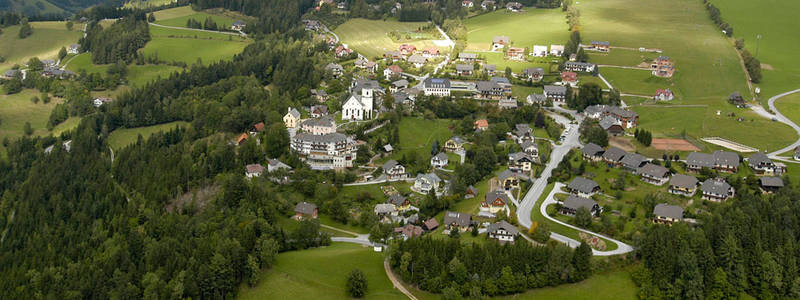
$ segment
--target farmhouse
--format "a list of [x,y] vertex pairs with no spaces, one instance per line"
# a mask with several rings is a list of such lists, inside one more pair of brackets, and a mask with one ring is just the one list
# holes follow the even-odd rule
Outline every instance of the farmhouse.
[[440,51],[438,48],[434,47],[429,47],[431,48],[427,48],[422,51],[422,55],[427,58],[431,58],[439,56],[440,52]]
[[323,135],[332,133],[336,132],[336,123],[332,116],[325,116],[320,118],[310,119],[302,122],[300,126],[303,132],[309,133],[313,135]]
[[474,66],[471,64],[457,64],[455,68],[456,68],[456,71],[457,75],[462,76],[469,76],[473,74]]
[[621,164],[623,157],[627,155],[627,152],[619,148],[615,147],[611,146],[613,147],[610,147],[604,152],[601,159],[611,165],[615,166]]
[[386,203],[388,204],[392,204],[397,211],[404,211],[410,208],[411,207],[411,203],[408,199],[408,198],[396,193],[395,193],[388,198]]
[[617,120],[610,116],[605,116],[600,120],[599,125],[602,129],[606,131],[609,135],[614,136],[618,136],[624,134],[624,129],[620,123]]
[[345,57],[351,54],[352,52],[352,50],[343,46],[339,46],[335,49],[335,53],[336,57],[340,58]]
[[249,164],[245,167],[246,171],[245,174],[248,179],[255,177],[261,176],[261,175],[264,171],[265,168],[262,165],[258,164]]
[[318,209],[316,205],[311,203],[305,202],[301,202],[296,205],[294,210],[296,214],[294,218],[298,220],[305,219],[316,219],[318,215]]
[[428,78],[423,81],[424,95],[427,96],[438,96],[443,97],[450,96],[451,88],[451,83],[449,79],[443,78]]
[[342,120],[348,121],[349,120],[367,120],[372,118],[373,108],[373,88],[361,87],[361,95],[355,93],[351,95],[342,107]]
[[565,63],[565,70],[569,71],[578,72],[583,72],[590,73],[594,71],[596,67],[595,64],[583,62],[573,62],[569,61]]
[[523,6],[521,3],[517,2],[509,2],[506,4],[506,8],[510,11],[514,12],[518,12],[522,10]]
[[602,156],[604,152],[604,149],[600,146],[596,144],[592,143],[587,143],[582,149],[582,155],[584,159],[592,161],[598,161],[602,159]]
[[403,69],[397,65],[392,65],[383,70],[383,74],[385,78],[387,81],[397,77],[401,76],[403,72]]
[[405,240],[409,238],[417,237],[421,236],[423,232],[423,228],[419,226],[409,224],[402,227],[398,227],[394,228],[394,232],[398,234]]
[[329,115],[328,114],[328,106],[324,105],[314,105],[310,107],[309,111],[309,115],[313,118],[317,118],[325,116]]
[[406,44],[402,44],[399,48],[400,53],[404,56],[406,56],[412,54],[417,50],[415,46],[414,45]]
[[80,49],[80,44],[72,44],[68,47],[67,52],[69,54],[78,54]]
[[474,128],[479,131],[483,131],[488,129],[489,127],[488,121],[485,119],[479,119],[474,122]]
[[495,214],[504,209],[509,201],[509,198],[505,191],[500,190],[496,190],[490,192],[485,195],[485,200],[481,203],[480,212],[488,212],[492,214]]
[[506,46],[510,44],[510,38],[507,36],[495,36],[493,37],[492,46],[492,50],[495,51],[502,49]]
[[268,159],[267,172],[269,173],[274,172],[280,170],[291,170],[292,168],[277,159]]
[[514,226],[504,220],[500,221],[492,224],[487,227],[487,233],[489,238],[498,240],[502,243],[507,242],[513,243],[516,239],[519,234],[519,230]]
[[427,60],[423,55],[415,54],[411,56],[410,56],[407,61],[412,64],[417,68],[422,68],[427,61]]
[[390,180],[403,179],[407,177],[406,170],[404,166],[399,163],[395,160],[389,160],[382,166],[383,172],[387,177]]
[[547,99],[558,102],[565,102],[567,94],[567,89],[565,86],[545,85],[544,88],[544,94]]
[[748,164],[750,168],[754,170],[755,173],[759,175],[774,176],[776,175],[779,176],[784,173],[785,169],[785,165],[775,163],[764,154],[759,151],[748,158]]
[[580,176],[575,178],[568,184],[567,189],[572,193],[584,197],[589,197],[601,190],[600,186],[594,181]]
[[562,56],[564,52],[564,46],[562,45],[552,45],[551,43],[550,48],[550,55],[553,56]]
[[680,174],[676,174],[672,176],[669,182],[669,192],[673,194],[689,197],[691,197],[696,193],[698,180],[693,176]]
[[246,27],[246,23],[244,21],[240,20],[237,20],[233,22],[231,26],[231,29],[235,31],[241,31]]
[[477,61],[477,55],[474,53],[470,53],[460,52],[458,58],[459,60],[468,63],[473,63]]
[[574,216],[580,208],[585,208],[589,211],[592,216],[598,216],[601,211],[600,207],[594,200],[584,197],[573,195],[569,195],[564,201],[561,208],[560,212],[565,215]]
[[442,180],[434,173],[429,173],[427,174],[418,174],[416,178],[414,183],[414,187],[418,193],[428,194],[432,189],[437,195],[442,193]]
[[456,152],[463,151],[464,149],[464,144],[466,144],[466,140],[465,140],[459,136],[453,136],[453,137],[446,141],[444,147],[445,151]]
[[300,119],[301,115],[299,111],[293,108],[289,108],[287,113],[283,118],[284,123],[287,128],[296,128]]
[[661,186],[669,180],[669,170],[662,166],[650,163],[646,163],[638,172],[640,175],[642,180],[648,183]]
[[560,77],[561,75],[561,81],[562,85],[568,85],[572,87],[577,87],[578,83],[578,77],[577,73],[573,72],[565,71],[566,72],[561,72]]
[[511,190],[517,188],[519,188],[522,180],[527,180],[528,177],[516,172],[509,170],[505,170],[498,175],[498,179],[501,186],[506,190]]
[[591,44],[590,50],[605,52],[608,52],[610,49],[610,43],[607,41],[592,41]]
[[548,48],[546,45],[534,45],[532,50],[531,55],[535,57],[543,57],[547,56]]
[[447,211],[444,218],[442,225],[448,230],[458,230],[464,233],[471,225],[471,215],[469,214],[457,212]]
[[333,63],[329,63],[329,64],[324,67],[326,68],[324,68],[326,72],[330,72],[334,78],[337,78],[343,74],[344,69],[341,65]]
[[675,70],[674,65],[670,58],[665,56],[660,56],[655,59],[651,65],[652,73],[655,76],[668,78],[673,76]]
[[711,178],[703,182],[701,186],[702,195],[702,199],[717,202],[721,202],[726,200],[729,198],[734,196],[734,188],[729,185],[724,179],[720,178]]
[[509,59],[523,61],[525,60],[525,50],[524,48],[514,47],[509,47],[506,53],[506,55]]
[[759,185],[762,192],[767,193],[773,193],[782,188],[785,185],[780,177],[767,176],[759,178]]
[[526,141],[522,143],[521,142],[520,146],[524,153],[528,154],[533,160],[538,160],[539,158],[539,153],[538,146],[532,141]]
[[673,92],[669,89],[658,89],[653,99],[659,101],[666,101],[673,100],[674,96]]
[[503,98],[505,95],[505,89],[495,82],[491,81],[478,81],[476,84],[476,88],[478,93],[477,96],[482,99],[491,99],[495,100]]
[[537,82],[541,80],[545,74],[543,68],[528,68],[523,70],[523,77],[526,81],[527,80],[534,82]]
[[317,170],[328,170],[333,169],[338,170],[353,167],[353,163],[356,158],[356,144],[352,138],[339,133],[332,133],[321,135],[316,135],[305,133],[298,133],[292,139],[290,146],[291,149],[299,154],[301,158],[309,164],[312,169]]
[[448,165],[449,161],[449,158],[447,154],[443,152],[441,152],[436,155],[432,156],[430,162],[433,168],[442,168]]
[[660,203],[655,206],[653,212],[654,217],[653,222],[657,224],[672,224],[676,222],[680,222],[683,218],[684,209],[679,206]]

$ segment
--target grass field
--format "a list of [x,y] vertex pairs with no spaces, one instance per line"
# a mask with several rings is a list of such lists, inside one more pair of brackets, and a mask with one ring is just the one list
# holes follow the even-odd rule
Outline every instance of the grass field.
[[602,74],[613,87],[624,93],[640,95],[654,95],[657,89],[664,89],[668,88],[675,89],[671,78],[662,78],[653,76],[649,70],[626,69],[609,67],[600,68]]
[[0,138],[5,137],[20,137],[24,135],[24,124],[29,121],[34,131],[34,135],[47,135],[49,132],[46,127],[51,111],[60,100],[53,99],[50,103],[45,104],[41,101],[35,104],[29,100],[34,96],[40,96],[39,92],[35,90],[26,89],[19,93],[11,95],[0,95],[0,119],[2,123],[0,125]]
[[150,126],[133,128],[123,128],[115,130],[109,135],[108,141],[110,146],[115,149],[121,149],[137,141],[139,135],[142,135],[145,140],[152,134],[162,131],[167,131],[173,129],[177,126],[183,127],[188,126],[188,122],[179,121]]
[[399,126],[400,145],[395,145],[399,150],[394,150],[393,154],[380,160],[381,163],[392,159],[400,159],[403,155],[415,152],[427,160],[431,158],[430,150],[435,140],[442,146],[452,135],[448,127],[451,121],[443,119],[428,120],[420,118],[403,118]]
[[209,17],[217,24],[218,28],[230,28],[231,24],[235,21],[233,18],[227,16],[205,13],[207,12],[199,12],[192,10],[190,6],[181,7],[163,10],[156,12],[155,11],[156,23],[161,25],[179,27],[186,27],[187,20],[192,19],[202,23]]
[[[796,59],[795,50],[800,44],[800,35],[796,33],[797,25],[796,11],[800,11],[800,1],[765,0],[761,1],[731,0],[713,0],[712,2],[719,8],[723,19],[734,27],[734,37],[744,39],[746,47],[754,56],[758,47],[758,58],[762,64],[769,64],[774,70],[762,69],[763,77],[760,86],[762,90],[762,99],[766,99],[777,94],[800,88],[800,62]],[[763,35],[758,46],[757,39],[758,34]]]
[[[381,56],[387,51],[398,50],[399,46],[404,43],[415,45],[419,50],[429,47],[434,47],[432,40],[442,39],[438,34],[430,37],[430,39],[415,40],[408,42],[394,42],[388,35],[389,32],[397,31],[400,32],[413,32],[428,24],[424,22],[401,22],[390,20],[381,20],[351,19],[337,27],[334,31],[340,38],[342,43],[347,45],[351,48],[365,56],[370,58]],[[440,51],[448,51],[449,49],[441,46]]]
[[796,123],[800,123],[800,93],[795,93],[781,98],[775,101],[775,106],[781,113],[792,121]]
[[560,9],[532,9],[522,13],[511,13],[504,9],[499,9],[494,12],[470,18],[464,21],[468,31],[467,36],[467,50],[489,50],[494,36],[504,35],[509,36],[511,44],[516,47],[525,47],[530,48],[534,45],[547,45],[556,44],[563,45],[569,39],[569,33],[564,14]]
[[175,2],[174,0],[133,0],[125,3],[124,6],[126,8],[141,8],[156,7],[169,4]]
[[[140,65],[132,64],[128,66],[128,74],[127,76],[129,85],[134,86],[140,86],[159,77],[164,78],[168,76],[173,72],[181,70],[181,68],[168,65]],[[91,53],[86,52],[78,55],[72,59],[66,67],[68,69],[77,72],[84,70],[88,73],[99,73],[104,75],[110,64],[100,65],[91,64]]]
[[252,40],[220,33],[204,32],[188,30],[165,28],[150,26],[151,41],[141,50],[147,56],[157,55],[160,60],[167,61],[180,61],[189,64],[195,63],[200,58],[204,64],[212,63],[221,60],[231,59],[234,55],[240,53]]
[[633,50],[618,49],[614,49],[611,52],[605,53],[590,51],[586,51],[589,57],[589,60],[594,63],[604,65],[631,66],[636,66],[643,62],[649,63],[659,55],[655,53],[645,52],[641,52]]
[[578,283],[561,285],[554,287],[550,287],[532,290],[521,294],[497,298],[500,299],[561,299],[584,300],[612,300],[637,299],[637,295],[638,289],[631,278],[630,273],[625,270],[616,270],[607,272],[595,274],[591,277]]
[[355,268],[361,269],[365,274],[368,280],[368,289],[365,299],[408,299],[401,293],[395,289],[385,273],[383,266],[384,254],[373,252],[371,248],[367,248],[357,245],[342,243],[335,243],[328,247],[299,251],[286,252],[278,255],[277,260],[272,269],[265,272],[257,286],[251,288],[247,287],[242,287],[238,298],[242,300],[261,299],[349,299],[345,289],[347,275]]
[[550,64],[554,60],[551,58],[531,58],[533,61],[518,61],[505,59],[504,53],[500,52],[478,52],[477,54],[485,59],[487,64],[495,64],[497,68],[497,72],[501,73],[505,72],[506,67],[510,67],[514,73],[518,73],[527,68],[541,67],[547,72],[557,71],[558,67],[557,64]]
[[33,29],[33,34],[25,39],[18,39],[19,26],[12,26],[5,28],[0,36],[0,55],[6,59],[5,63],[0,63],[0,73],[10,68],[15,64],[23,64],[33,57],[38,57],[41,59],[53,59],[57,58],[58,52],[62,47],[67,47],[71,44],[76,43],[81,36],[80,28],[81,24],[76,24],[72,31],[68,31],[65,26],[65,22],[30,22]]

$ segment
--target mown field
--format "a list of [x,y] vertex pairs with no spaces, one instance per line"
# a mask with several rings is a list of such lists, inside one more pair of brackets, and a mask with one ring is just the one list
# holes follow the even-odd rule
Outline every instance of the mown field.
[[108,141],[110,146],[115,149],[121,149],[136,142],[140,134],[145,139],[146,139],[156,132],[167,131],[175,128],[188,126],[188,122],[179,121],[150,126],[133,128],[123,128],[115,130],[109,135]]
[[175,2],[174,0],[133,0],[125,3],[124,6],[126,8],[141,8],[156,7],[169,4]]
[[[342,43],[347,45],[352,49],[370,58],[381,56],[387,51],[398,50],[399,46],[404,43],[414,45],[421,50],[428,47],[434,47],[432,40],[437,40],[443,38],[437,34],[435,35],[423,34],[430,39],[422,39],[404,42],[396,42],[391,39],[388,34],[395,31],[412,33],[429,23],[421,22],[401,22],[390,20],[381,20],[351,19],[337,27],[334,31],[340,38]],[[450,49],[443,47],[439,50],[446,51]]]
[[[800,1],[765,0],[761,1],[731,0],[713,0],[712,3],[719,8],[723,19],[734,27],[734,38],[744,38],[746,47],[754,56],[758,47],[758,59],[769,67],[762,68],[763,79],[759,85],[762,90],[762,99],[766,99],[777,94],[800,88],[800,62],[796,58],[796,50],[800,45],[800,36],[797,32],[798,24],[796,14],[800,9]],[[758,34],[762,35],[759,47],[756,39]]]
[[202,23],[209,17],[216,23],[219,28],[229,29],[231,25],[235,20],[232,18],[227,16],[212,14],[200,11],[200,12],[192,10],[190,6],[185,6],[158,11],[154,13],[156,18],[156,24],[178,27],[186,27],[187,22],[190,18]]
[[[168,77],[171,73],[182,70],[181,68],[168,65],[140,65],[132,64],[128,66],[128,73],[127,77],[129,86],[141,86],[160,77],[163,78]],[[99,73],[104,75],[110,64],[100,65],[91,64],[91,53],[83,53],[74,57],[65,68],[72,71],[77,72],[84,70],[88,73]]]
[[440,119],[428,120],[420,118],[403,118],[399,126],[400,145],[393,145],[396,149],[393,154],[377,161],[381,163],[393,159],[399,160],[402,156],[415,152],[427,160],[431,157],[430,151],[434,141],[438,140],[439,144],[443,147],[445,142],[453,135],[449,129],[451,120]]
[[627,69],[610,67],[603,67],[600,72],[612,86],[624,93],[639,95],[654,95],[657,89],[665,89],[669,88],[674,90],[675,86],[671,78],[661,78],[652,75],[650,70]]
[[58,51],[63,47],[67,47],[71,44],[76,43],[81,36],[81,32],[82,24],[75,24],[72,31],[67,30],[64,22],[30,22],[33,29],[33,34],[25,39],[19,39],[18,34],[20,26],[11,26],[3,29],[2,34],[0,34],[0,55],[6,59],[5,63],[0,63],[0,72],[10,69],[15,64],[23,64],[33,57],[38,57],[41,59],[57,59]]
[[395,289],[385,273],[383,266],[384,254],[373,252],[372,248],[352,244],[340,243],[335,243],[330,246],[321,248],[299,251],[286,252],[278,255],[277,260],[273,268],[265,272],[257,286],[253,287],[242,287],[238,298],[242,300],[261,299],[349,299],[345,288],[347,275],[355,268],[361,269],[365,274],[368,280],[368,290],[365,299],[408,299],[401,293]]
[[559,9],[533,9],[520,13],[511,13],[504,9],[498,9],[497,11],[470,18],[464,21],[468,31],[467,36],[467,50],[489,50],[494,36],[502,35],[509,36],[511,44],[516,47],[531,47],[535,45],[546,45],[557,44],[562,45],[567,42],[569,35],[568,26],[565,20],[565,14]]
[[207,64],[221,60],[231,59],[234,55],[240,53],[252,40],[222,33],[204,32],[189,30],[165,28],[150,25],[150,30],[151,40],[141,51],[147,56],[157,56],[159,60],[168,61],[178,61],[193,65],[200,58],[204,64]]
[[[41,136],[51,134],[47,129],[47,125],[51,111],[60,100],[53,97],[51,103],[45,104],[40,101],[35,104],[29,99],[35,96],[39,97],[41,95],[38,91],[30,89],[25,89],[19,93],[11,95],[6,95],[0,92],[0,140],[7,138],[12,139],[18,138],[24,136],[24,127],[26,122],[30,122],[33,131],[33,135]],[[78,123],[73,122],[64,126],[53,128],[58,133],[72,128]],[[5,154],[5,147],[0,144],[0,158]]]

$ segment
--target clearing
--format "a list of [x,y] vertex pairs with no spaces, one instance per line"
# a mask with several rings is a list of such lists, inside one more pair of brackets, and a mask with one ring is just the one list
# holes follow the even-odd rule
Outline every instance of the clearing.
[[[391,20],[381,20],[351,19],[346,22],[338,26],[334,31],[340,38],[342,43],[348,45],[348,47],[371,59],[377,57],[381,56],[387,51],[397,50],[403,44],[411,44],[420,50],[430,47],[435,47],[433,40],[438,40],[442,38],[436,29],[432,28],[418,33],[419,29],[430,25],[426,22],[402,22]],[[408,35],[411,39],[400,41],[396,41],[389,37],[389,32],[398,32],[404,35]],[[446,47],[437,47],[444,53],[450,50]]]
[[209,17],[216,23],[219,28],[229,29],[231,25],[235,20],[234,18],[228,16],[210,13],[203,11],[193,11],[190,6],[184,6],[182,7],[173,8],[155,12],[156,22],[154,23],[162,25],[177,27],[186,27],[187,22],[190,18],[202,23]]
[[140,134],[145,139],[149,138],[152,134],[163,131],[167,131],[179,127],[184,127],[189,125],[189,123],[182,121],[173,122],[150,126],[131,128],[122,128],[114,130],[109,136],[108,141],[109,145],[114,149],[121,149],[136,142]]
[[166,61],[177,61],[192,64],[201,59],[204,64],[207,64],[221,60],[227,60],[232,58],[236,54],[240,53],[253,40],[221,33],[195,31],[187,29],[177,29],[158,27],[150,25],[150,30],[151,40],[141,51],[148,56],[157,56],[159,60]]
[[519,13],[511,13],[504,9],[499,9],[494,12],[481,15],[465,20],[464,23],[467,28],[467,43],[466,50],[488,51],[491,47],[493,37],[503,35],[509,37],[512,46],[530,48],[534,45],[548,45],[554,44],[563,45],[569,38],[569,32],[564,13],[559,9],[532,9]]
[[[164,78],[168,77],[171,73],[182,70],[181,68],[168,65],[150,65],[152,64],[140,65],[132,64],[128,66],[127,78],[129,86],[141,86],[159,77]],[[87,73],[99,73],[105,76],[106,71],[111,64],[100,65],[96,65],[91,62],[91,52],[82,53],[74,57],[65,68],[73,71],[77,73],[84,69]]]
[[4,28],[0,36],[0,56],[4,57],[6,61],[0,64],[0,73],[10,68],[15,64],[23,64],[33,57],[37,57],[41,59],[56,59],[59,51],[62,47],[68,47],[70,44],[77,43],[81,35],[82,24],[75,24],[72,31],[67,30],[64,22],[29,22],[33,30],[33,34],[25,39],[19,39],[17,34],[19,30],[20,26],[12,26]]

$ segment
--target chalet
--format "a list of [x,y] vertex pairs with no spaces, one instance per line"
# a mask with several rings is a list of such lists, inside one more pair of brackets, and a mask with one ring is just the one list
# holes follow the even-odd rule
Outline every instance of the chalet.
[[529,124],[524,123],[520,123],[515,125],[515,129],[514,134],[516,138],[516,143],[521,144],[525,142],[532,142],[534,139],[533,132]]
[[748,165],[757,175],[776,176],[774,175],[781,176],[785,171],[785,165],[775,163],[764,154],[759,151],[748,158]]
[[396,78],[402,75],[403,71],[403,69],[397,65],[392,65],[383,70],[383,74],[386,80],[390,80],[394,78]]
[[654,217],[653,222],[657,224],[671,224],[682,221],[683,217],[684,209],[679,206],[660,203],[655,206],[653,212]]
[[323,90],[312,89],[311,91],[310,89],[311,95],[312,97],[316,98],[317,101],[321,103],[326,102],[329,98],[329,96],[327,92]]
[[548,48],[546,45],[534,45],[532,50],[531,55],[535,57],[543,57],[547,56]]
[[520,187],[523,180],[528,180],[528,177],[519,173],[510,170],[506,170],[498,174],[499,185],[500,184],[504,190],[511,190]]
[[480,211],[483,212],[488,212],[492,214],[495,214],[505,209],[507,204],[509,202],[509,198],[505,191],[501,190],[496,190],[490,192],[486,194],[484,200],[481,204]]
[[52,68],[56,67],[56,61],[52,59],[44,59],[40,61],[45,68]]
[[567,189],[572,193],[584,197],[589,197],[593,195],[601,190],[600,186],[594,181],[583,177],[576,177],[568,184]]
[[434,47],[430,47],[423,50],[422,53],[423,57],[429,58],[433,58],[438,56],[440,55],[440,51],[438,48]]
[[392,180],[403,179],[407,177],[406,168],[395,160],[389,160],[382,166],[383,172],[387,177],[387,179]]
[[456,74],[460,76],[470,76],[472,75],[474,70],[474,66],[471,64],[456,64]]
[[475,5],[474,4],[473,1],[469,0],[462,0],[462,7],[471,8]]
[[470,199],[476,197],[479,192],[474,186],[471,185],[466,189],[464,197],[466,199]]
[[414,65],[414,67],[418,68],[422,68],[427,61],[427,59],[422,55],[418,54],[414,54],[407,59],[408,62]]
[[524,152],[518,152],[514,153],[510,153],[508,156],[508,167],[510,171],[517,172],[530,173],[532,168],[531,169],[534,160],[531,156]]
[[342,106],[342,120],[348,121],[353,120],[368,120],[372,118],[373,114],[373,103],[375,90],[371,87],[371,83],[369,86],[364,86],[360,87],[360,94],[357,92],[358,88],[353,90],[353,94],[346,101]]
[[560,213],[570,216],[574,216],[580,208],[585,208],[589,211],[592,216],[599,216],[601,210],[598,204],[593,200],[589,198],[573,195],[569,195],[564,201],[561,208]]
[[669,179],[670,174],[668,169],[662,166],[650,163],[646,163],[642,168],[640,168],[638,172],[642,180],[648,183],[656,185],[662,185],[666,183]]
[[728,184],[724,179],[720,178],[711,178],[703,182],[700,189],[702,193],[702,199],[717,202],[722,202],[733,196],[735,192],[733,187]]
[[615,166],[620,165],[623,157],[627,155],[627,152],[619,148],[611,146],[605,151],[602,156],[602,160],[610,165]]
[[531,94],[526,97],[526,102],[529,104],[545,105],[547,101],[547,98],[545,94]]
[[674,99],[674,93],[669,89],[658,89],[653,99],[657,101],[669,101]]
[[348,56],[352,53],[352,50],[343,46],[339,46],[334,50],[336,57],[341,58]]
[[448,165],[449,161],[449,158],[447,154],[443,152],[441,152],[436,155],[432,156],[430,162],[432,167],[437,168],[442,168]]
[[289,108],[287,113],[283,118],[284,123],[287,128],[296,128],[298,125],[301,115],[299,111],[293,108]]
[[532,141],[525,141],[520,144],[520,146],[523,152],[527,154],[534,160],[538,160],[539,158],[539,150],[537,144]]
[[675,71],[674,64],[669,57],[663,56],[659,56],[651,63],[652,75],[659,77],[665,77],[667,78],[672,77]]
[[269,173],[274,172],[280,170],[291,170],[292,168],[277,159],[268,159],[267,172]]
[[328,106],[324,105],[314,105],[310,107],[309,114],[312,118],[317,118],[325,116],[327,116],[329,112]]
[[610,43],[607,41],[592,41],[591,44],[590,50],[605,52],[608,52],[610,49]]
[[463,151],[464,149],[464,145],[468,142],[459,136],[453,136],[453,137],[446,141],[444,147],[445,151],[456,152]]
[[782,188],[783,188],[784,184],[780,177],[766,176],[759,178],[759,185],[762,192],[767,193],[773,193]]
[[676,174],[672,176],[669,182],[669,192],[673,194],[689,197],[691,197],[696,193],[698,181],[694,176],[680,174]]
[[67,52],[69,54],[78,54],[80,50],[80,44],[72,44],[68,47]]
[[487,227],[487,234],[490,239],[495,239],[503,243],[508,242],[513,243],[516,239],[519,234],[519,230],[514,226],[504,220],[500,221],[492,224]]
[[506,56],[510,59],[514,60],[523,61],[525,60],[525,50],[524,48],[514,47],[509,47],[506,53]]
[[428,78],[423,81],[424,95],[427,96],[436,96],[445,97],[450,96],[451,90],[451,83],[449,79],[443,78]]
[[344,69],[341,65],[333,63],[329,63],[329,64],[324,67],[326,68],[324,68],[326,72],[330,72],[333,77],[336,78],[340,77],[343,73]]
[[313,170],[339,170],[352,167],[357,155],[357,143],[350,137],[340,133],[332,133],[320,135],[316,135],[307,133],[297,133],[292,138],[290,146],[291,150],[295,151]]
[[604,112],[605,115],[613,117],[622,127],[626,129],[636,127],[638,123],[639,116],[635,111],[624,109],[618,106],[607,106]]
[[740,162],[740,159],[738,154],[732,152],[720,151],[716,151],[711,154],[693,152],[688,155],[686,161],[686,167],[687,171],[696,172],[700,172],[703,168],[716,169],[716,170],[731,173],[737,173]]
[[564,52],[564,46],[562,45],[552,45],[551,43],[550,48],[550,55],[553,56],[562,56]]
[[411,203],[408,199],[408,198],[396,193],[395,193],[388,198],[386,203],[388,204],[392,204],[395,208],[396,210],[401,212],[406,210],[410,208],[411,207]]
[[523,79],[535,82],[541,81],[541,80],[545,74],[544,69],[542,68],[528,68],[523,70]]
[[404,79],[403,79],[392,82],[390,85],[390,91],[393,93],[398,92],[399,90],[408,88],[409,83],[408,80]]
[[402,227],[398,227],[394,228],[394,232],[399,235],[405,240],[410,239],[408,238],[420,237],[423,233],[423,228],[419,226],[409,224]]
[[261,176],[265,169],[262,165],[258,164],[249,164],[245,167],[246,171],[245,174],[248,179],[255,177]]
[[413,107],[416,98],[415,96],[408,93],[408,89],[404,89],[393,93],[392,96],[393,96],[395,105],[406,105],[408,106]]
[[495,76],[497,70],[496,65],[492,64],[485,64],[482,66],[482,70],[489,76]]
[[426,174],[418,174],[416,178],[414,183],[414,187],[418,193],[428,194],[430,191],[434,191],[437,194],[441,194],[443,190],[442,184],[442,180],[434,173],[430,173]]
[[598,161],[602,159],[602,156],[604,152],[604,149],[600,146],[596,144],[592,143],[587,143],[582,149],[582,155],[584,159],[592,161]]
[[483,99],[497,100],[505,98],[508,98],[505,89],[501,86],[495,82],[491,81],[478,81],[476,83],[477,97]]
[[547,99],[558,102],[565,102],[567,95],[567,89],[565,86],[545,85],[544,88],[544,94]]
[[492,46],[492,50],[494,51],[499,50],[504,48],[505,46],[510,45],[510,38],[507,36],[495,36],[493,37]]
[[562,85],[568,85],[572,87],[577,87],[578,83],[578,74],[574,72],[564,71],[566,72],[561,72],[560,77],[561,75],[561,81]]
[[575,53],[573,53],[569,55],[568,60],[568,61],[573,62],[577,61],[577,54]]
[[58,67],[45,67],[42,72],[41,74],[43,77],[64,79],[73,77],[76,74],[72,71],[59,69]]
[[623,169],[631,172],[635,173],[648,161],[647,158],[637,153],[627,153],[620,162]]
[[107,103],[110,103],[114,101],[114,99],[113,98],[105,97],[98,97],[93,100],[93,106],[95,107],[99,107]]
[[318,209],[316,205],[311,203],[305,202],[301,202],[296,205],[294,210],[296,214],[294,218],[298,220],[305,219],[316,219],[318,216]]
[[471,215],[469,214],[457,212],[447,211],[444,216],[443,225],[447,230],[458,230],[464,233],[471,225]]
[[414,45],[406,44],[402,44],[399,48],[400,53],[404,56],[407,56],[413,54],[417,50],[415,46]]
[[235,31],[241,31],[246,27],[246,23],[244,21],[240,20],[237,20],[233,22],[231,26],[231,29]]
[[392,61],[395,62],[403,59],[403,56],[400,51],[393,50],[395,51],[389,51],[385,52],[383,56],[384,58]]
[[488,121],[485,119],[479,119],[474,122],[474,129],[481,131],[487,130],[489,127]]
[[468,63],[473,63],[477,61],[477,55],[474,53],[470,53],[461,52],[458,56],[458,60]]
[[255,135],[265,130],[265,125],[263,122],[259,122],[259,123],[253,125],[253,126],[250,130],[249,134],[251,135]]
[[583,62],[571,62],[569,61],[565,63],[565,70],[569,71],[578,72],[582,72],[589,73],[594,72],[595,68],[596,68],[595,64]]
[[610,116],[604,116],[598,124],[604,130],[611,136],[619,136],[624,134],[624,129],[620,123],[614,118]]
[[484,10],[495,10],[496,8],[496,1],[490,0],[483,0],[481,4],[481,8]]
[[500,86],[503,90],[506,95],[506,96],[510,96],[512,92],[512,86],[513,86],[508,78],[500,77],[495,76],[490,78],[490,81]]
[[517,2],[508,2],[506,5],[507,10],[514,12],[518,12],[522,10],[523,6],[521,3]]

